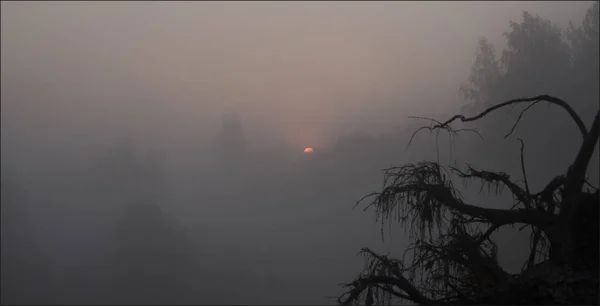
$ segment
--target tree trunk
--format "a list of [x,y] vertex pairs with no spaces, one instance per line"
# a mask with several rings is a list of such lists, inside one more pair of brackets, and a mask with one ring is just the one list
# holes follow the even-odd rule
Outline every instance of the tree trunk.
[[582,193],[580,205],[577,205],[577,210],[572,212],[572,217],[566,222],[558,222],[550,229],[546,231],[551,245],[550,258],[556,265],[566,265],[575,270],[585,270],[592,269],[598,273],[599,251],[599,201],[598,192],[592,193]]

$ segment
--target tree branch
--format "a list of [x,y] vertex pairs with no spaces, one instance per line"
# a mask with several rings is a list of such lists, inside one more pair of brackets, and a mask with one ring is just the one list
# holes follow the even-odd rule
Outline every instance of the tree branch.
[[457,134],[461,132],[472,132],[476,134],[483,140],[483,136],[475,129],[456,129],[458,130],[453,129],[447,125],[443,125],[441,122],[434,119],[423,117],[413,116],[409,116],[410,119],[421,119],[430,121],[436,123],[436,125],[430,126],[425,126],[421,127],[414,132],[411,136],[407,145],[407,150],[412,142],[416,134],[422,130],[428,129],[431,132],[438,129],[443,129],[452,134]]
[[407,295],[394,290],[393,288],[386,287],[379,285],[372,285],[375,287],[385,291],[399,298],[407,300],[411,300],[410,296]]
[[[399,209],[403,213],[397,215],[401,222],[407,220],[410,214],[414,214],[413,219],[430,225],[434,221],[438,224],[443,215],[441,208],[451,209],[456,212],[484,220],[489,223],[501,226],[509,224],[520,223],[530,224],[542,228],[544,228],[556,218],[545,211],[530,208],[511,210],[484,208],[466,204],[455,195],[456,191],[442,173],[439,164],[430,162],[422,162],[417,165],[409,164],[388,170],[386,174],[384,188],[367,207],[376,206],[378,216],[391,217],[392,210]],[[495,178],[506,182],[514,188],[516,194],[526,200],[527,197],[522,189],[499,174],[498,173],[476,173],[483,177],[490,175],[489,179]]]
[[424,296],[405,278],[403,276],[397,277],[378,275],[372,275],[359,278],[347,286],[353,287],[352,289],[339,298],[338,302],[343,305],[349,305],[358,300],[362,292],[372,285],[388,285],[395,286],[402,290],[406,293],[406,296],[393,290],[392,289],[394,295],[403,297],[422,305],[434,305],[439,303]]
[[[468,122],[477,120],[498,109],[509,105],[532,102],[537,103],[537,101],[543,101],[560,106],[568,113],[579,129],[583,139],[587,138],[588,132],[583,122],[571,106],[561,99],[547,95],[542,95],[530,98],[525,98],[513,99],[488,108],[476,116],[470,117],[466,117],[460,114],[456,115],[444,122],[433,127],[432,129],[444,128],[451,123],[457,120],[464,122]],[[513,126],[513,130],[518,122]],[[520,117],[522,116],[522,112]]]
[[496,225],[492,225],[480,238],[478,241],[478,244],[480,244],[484,241],[490,237],[493,232],[500,228],[500,226]]
[[464,214],[485,219],[492,223],[500,226],[509,224],[520,223],[526,223],[543,228],[545,227],[554,220],[553,216],[549,215],[544,212],[532,209],[526,209],[508,210],[484,208],[462,203],[462,201],[454,201],[450,200],[444,203],[449,207],[454,209]]
[[[423,184],[419,185],[413,183],[412,185],[396,186],[387,187],[382,193],[389,197],[393,194],[404,193],[409,193],[417,191],[425,191],[430,196],[436,200],[439,204],[463,214],[468,215],[472,217],[484,219],[490,223],[500,226],[517,223],[523,223],[533,225],[542,228],[544,228],[555,220],[554,216],[542,211],[528,208],[511,210],[484,208],[467,204],[454,197],[448,187]],[[379,206],[384,203],[377,203],[377,198],[373,204]]]
[[[495,282],[499,282],[507,278],[509,274],[500,266],[495,258],[484,251],[480,252],[484,248],[481,248],[481,243],[491,235],[496,230],[501,226],[498,225],[492,225],[478,240],[468,235],[464,235],[460,236],[457,246],[458,246],[456,260],[460,263],[471,270],[473,274],[489,273],[493,275]],[[463,255],[467,255],[467,259],[463,259]]]
[[500,172],[480,171],[476,170],[470,166],[468,167],[469,173],[465,173],[454,167],[450,168],[457,173],[459,177],[464,178],[478,178],[484,181],[489,183],[500,182],[509,188],[518,200],[524,204],[526,208],[531,208],[530,204],[531,200],[528,191],[527,192],[520,187],[515,183],[510,180],[510,176],[508,174]]

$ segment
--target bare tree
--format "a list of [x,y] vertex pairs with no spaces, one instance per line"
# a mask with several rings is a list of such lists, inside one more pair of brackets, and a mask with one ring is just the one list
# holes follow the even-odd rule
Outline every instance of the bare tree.
[[[577,155],[566,172],[553,178],[541,191],[530,191],[523,156],[524,144],[521,140],[522,182],[515,181],[507,173],[479,170],[469,165],[464,169],[442,166],[436,162],[424,162],[385,169],[383,191],[362,198],[357,205],[367,198],[372,199],[364,209],[374,208],[379,221],[397,221],[408,229],[412,240],[402,259],[395,259],[364,248],[361,253],[367,257],[366,268],[354,281],[343,286],[349,289],[337,299],[340,304],[392,304],[397,301],[425,304],[506,304],[573,303],[598,304],[598,189],[587,185],[585,173],[598,141],[600,112],[597,113],[589,130],[569,104],[556,97],[544,95],[535,97],[511,100],[490,107],[475,116],[456,115],[444,122],[433,120],[434,124],[422,129],[445,130],[454,133],[461,131],[451,128],[451,123],[475,121],[498,109],[517,104],[528,104],[521,115],[536,103],[545,102],[556,105],[564,109],[579,129],[582,139]],[[503,270],[496,259],[497,247],[490,235],[502,227],[517,224],[531,228],[530,255],[520,274],[513,275]],[[508,189],[515,202],[511,209],[484,208],[466,203],[452,182],[452,177],[479,181],[483,186]],[[506,137],[510,136],[521,118],[520,116]]]

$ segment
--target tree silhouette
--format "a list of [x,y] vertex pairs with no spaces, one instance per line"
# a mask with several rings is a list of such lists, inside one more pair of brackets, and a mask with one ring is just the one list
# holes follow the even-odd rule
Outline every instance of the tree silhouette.
[[[443,166],[436,162],[423,162],[385,169],[383,191],[370,195],[374,197],[364,209],[372,208],[381,222],[397,221],[408,228],[412,242],[402,260],[379,254],[365,248],[360,252],[368,258],[366,268],[354,281],[346,285],[349,290],[338,298],[339,304],[390,304],[398,299],[419,304],[513,304],[566,303],[598,304],[598,189],[586,187],[585,174],[598,140],[600,119],[598,110],[589,130],[569,104],[555,97],[544,95],[531,98],[517,99],[494,105],[473,116],[456,115],[443,122],[433,120],[433,125],[424,129],[458,132],[450,126],[456,121],[467,122],[479,120],[491,112],[518,104],[530,105],[543,101],[565,110],[578,129],[582,140],[575,158],[564,174],[557,175],[539,191],[530,190],[525,164],[521,158],[523,182],[519,183],[505,173],[477,169],[470,165],[463,169]],[[520,274],[512,275],[502,269],[496,258],[498,247],[490,236],[499,228],[519,224],[532,229],[529,259]],[[453,179],[475,180],[495,191],[506,189],[513,195],[514,205],[509,209],[484,208],[466,203],[453,183]],[[525,147],[521,141],[521,155]]]

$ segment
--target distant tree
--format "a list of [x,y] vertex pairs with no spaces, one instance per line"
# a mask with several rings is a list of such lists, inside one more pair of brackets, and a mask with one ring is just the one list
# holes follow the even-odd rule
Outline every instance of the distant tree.
[[145,154],[136,148],[131,140],[127,138],[122,138],[117,141],[106,153],[105,157],[95,166],[95,177],[100,177],[100,183],[92,182],[94,188],[105,200],[120,203],[127,203],[131,201],[142,201],[143,198],[148,200],[143,201],[160,202],[160,198],[165,184],[164,178],[166,174],[164,170],[165,157],[160,152],[156,151]]
[[[510,94],[516,96],[530,95],[533,90],[554,94],[560,94],[565,90],[564,77],[569,72],[571,57],[569,46],[566,42],[561,28],[549,20],[531,14],[523,11],[521,22],[510,22],[510,30],[504,34],[507,39],[507,46],[502,52],[501,61],[504,72],[502,80],[503,84],[501,90],[505,90],[504,94]],[[495,97],[503,100],[510,97]],[[494,102],[487,100],[488,105]]]
[[215,140],[215,143],[218,156],[224,163],[229,164],[239,160],[243,157],[246,152],[246,146],[247,146],[241,119],[237,113],[230,113],[223,117],[221,129]]
[[131,197],[131,191],[138,189],[133,186],[137,183],[137,178],[141,176],[139,172],[141,169],[139,157],[131,140],[127,138],[121,138],[116,141],[112,147],[105,151],[104,155],[93,168],[93,174],[90,178],[98,178],[98,180],[94,179],[90,182],[95,192],[106,201],[113,203],[120,202]]
[[498,92],[498,87],[502,73],[500,63],[497,57],[495,48],[487,39],[481,38],[478,43],[475,63],[472,66],[468,84],[461,85],[460,90],[463,96],[467,99],[468,103],[465,110],[469,112],[475,112],[478,110],[473,108],[480,107],[495,97]]
[[193,297],[194,291],[189,289],[193,286],[193,279],[189,276],[196,272],[193,268],[193,258],[194,254],[192,245],[180,227],[173,221],[168,219],[156,204],[140,204],[127,204],[113,234],[114,250],[112,254],[112,282],[113,288],[110,293],[114,302],[129,304],[161,304],[191,302],[188,298]]
[[[597,109],[592,125],[588,129],[574,110],[563,100],[550,96],[539,96],[531,98],[512,100],[492,106],[473,116],[456,115],[445,121],[437,121],[425,129],[458,132],[450,126],[455,121],[467,122],[476,121],[497,110],[519,104],[530,105],[542,100],[562,109],[578,128],[580,143],[577,154],[565,173],[556,176],[538,191],[530,189],[523,154],[523,142],[521,149],[522,182],[518,182],[505,173],[478,169],[470,165],[463,169],[443,166],[436,162],[427,161],[390,168],[385,171],[383,191],[372,194],[374,198],[365,208],[373,208],[382,223],[396,221],[408,228],[412,241],[402,260],[376,253],[367,248],[361,250],[367,259],[366,268],[355,280],[344,286],[350,289],[338,298],[339,304],[392,304],[401,301],[427,305],[436,304],[598,304],[598,231],[598,189],[587,186],[585,174],[599,137],[600,113]],[[521,273],[513,275],[505,271],[497,261],[498,247],[491,235],[498,229],[515,225],[531,228],[530,253]],[[457,179],[480,182],[482,188],[487,186],[489,191],[507,189],[514,199],[511,209],[485,208],[466,203],[453,182]]]
[[600,53],[599,46],[599,28],[599,2],[595,1],[593,5],[588,9],[582,21],[578,26],[571,22],[566,33],[566,38],[571,48],[572,56],[572,71],[570,74],[571,98],[581,100],[578,104],[582,105],[577,109],[583,113],[589,112],[593,117],[593,109],[598,103],[600,73],[599,64]]
[[[497,55],[494,48],[485,38],[480,41],[476,58],[467,84],[461,86],[462,95],[468,102],[463,112],[473,115],[501,101],[523,96],[532,96],[544,93],[564,97],[581,116],[585,120],[593,120],[598,102],[599,83],[598,70],[598,2],[593,3],[580,25],[571,24],[569,29],[562,29],[551,21],[524,11],[520,22],[510,22],[508,31],[504,34],[507,40],[506,46]],[[537,157],[529,162],[529,167],[543,178],[550,178],[555,171],[567,166],[566,162],[571,159],[576,152],[570,148],[577,148],[577,131],[557,107],[552,107],[528,114],[527,118],[514,133],[528,142],[528,153]],[[513,111],[511,120],[496,115],[483,118],[480,126],[487,136],[499,140],[492,143],[473,142],[472,155],[483,156],[479,161],[500,166],[510,173],[518,170],[517,166],[505,157],[514,149],[501,140],[520,115],[521,110]],[[592,182],[598,183],[597,171],[589,173]],[[596,166],[599,161],[595,157],[591,163]],[[546,122],[542,126],[537,122]]]
[[138,157],[128,163],[131,172],[138,173],[133,181],[124,181],[126,188],[138,189],[127,193],[129,196],[121,207],[122,214],[118,220],[111,237],[113,250],[109,259],[112,277],[110,295],[115,303],[140,304],[192,303],[187,298],[193,297],[193,282],[191,277],[196,271],[194,267],[196,252],[184,229],[165,215],[160,207],[163,203],[161,197],[166,192],[162,161],[157,155],[146,158]]
[[25,201],[23,192],[13,179],[6,179],[3,175],[0,187],[1,198],[0,203],[1,210],[0,214],[1,220],[0,238],[1,244],[1,269],[1,304],[6,305],[41,304],[53,304],[54,267],[51,260],[43,253],[35,242],[31,223],[25,210]]

